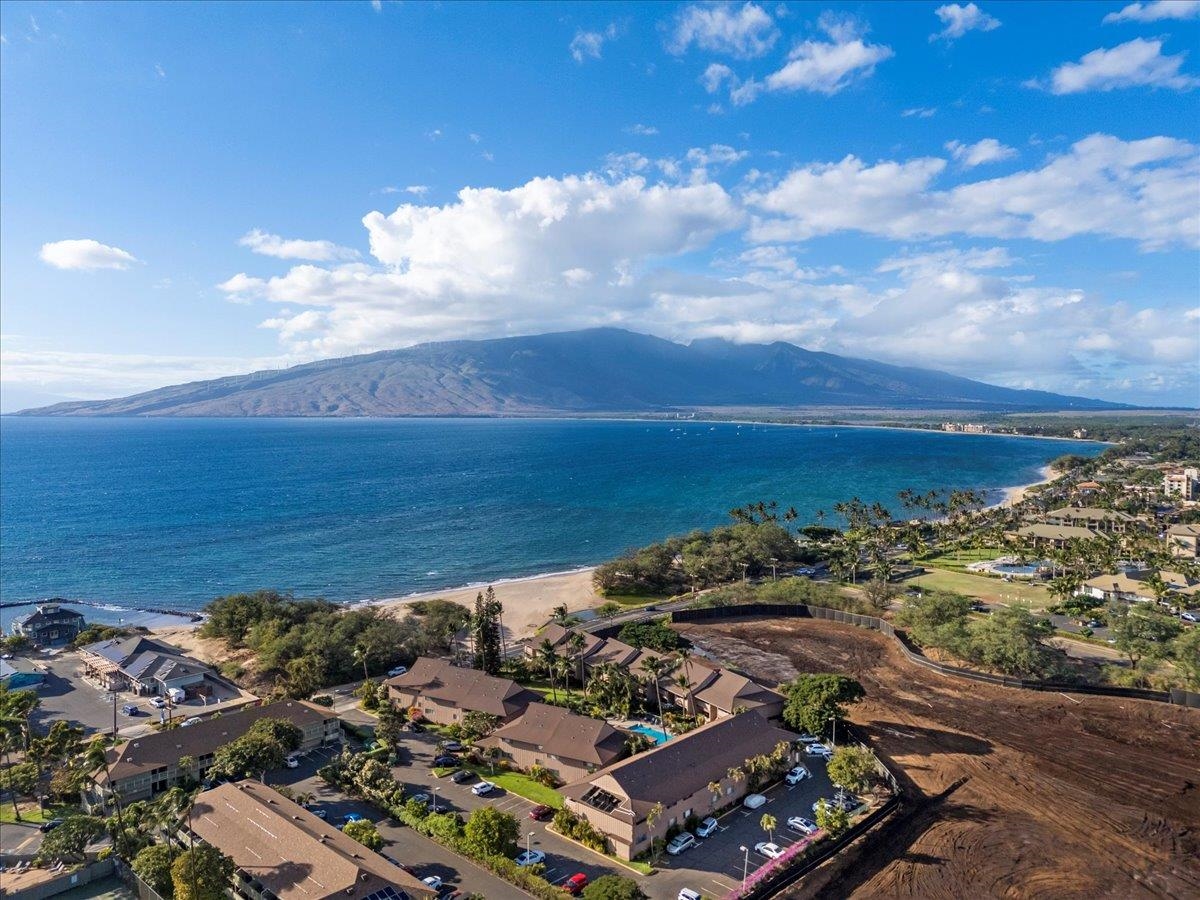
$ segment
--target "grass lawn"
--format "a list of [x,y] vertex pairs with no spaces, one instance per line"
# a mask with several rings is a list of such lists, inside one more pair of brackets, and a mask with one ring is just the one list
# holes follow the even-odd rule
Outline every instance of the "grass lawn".
[[950,550],[943,553],[932,554],[921,558],[917,561],[917,565],[957,570],[964,570],[966,566],[974,563],[993,560],[1010,552],[1000,548],[965,548],[957,552]]
[[480,779],[490,781],[505,790],[523,797],[535,803],[542,804],[555,809],[563,808],[564,801],[561,795],[555,790],[535,781],[527,776],[516,772],[498,772],[494,775],[490,774],[490,767],[486,765],[478,765],[465,764],[459,767],[434,769],[435,776],[441,777],[463,768],[476,773]]
[[921,576],[910,579],[906,584],[911,587],[937,589],[955,592],[990,602],[1009,603],[1016,601],[1026,602],[1037,611],[1053,604],[1053,600],[1044,586],[1017,581],[1007,582],[999,579],[933,568]]
[[[50,819],[64,817],[82,812],[79,808],[71,805],[59,805],[49,807],[44,813],[36,803],[19,802],[22,823],[41,823]],[[0,805],[0,823],[9,824],[16,822],[11,800]]]

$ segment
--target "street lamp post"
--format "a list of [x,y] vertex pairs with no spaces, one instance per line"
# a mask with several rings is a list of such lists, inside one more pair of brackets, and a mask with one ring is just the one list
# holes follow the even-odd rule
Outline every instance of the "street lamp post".
[[526,852],[528,855],[531,851],[531,840],[535,833],[531,831],[527,833],[527,845]]
[[743,583],[745,583],[747,579],[747,576],[749,564],[747,563],[742,563],[743,573]]
[[438,795],[440,790],[440,786],[434,786],[433,808],[433,812],[436,814],[438,810]]
[[771,558],[770,560],[772,571],[772,580],[774,583],[777,579],[777,575],[776,572],[778,560],[775,558]]
[[743,877],[741,886],[744,890],[748,875],[748,866],[749,848],[743,844],[740,848],[745,853],[744,860]]

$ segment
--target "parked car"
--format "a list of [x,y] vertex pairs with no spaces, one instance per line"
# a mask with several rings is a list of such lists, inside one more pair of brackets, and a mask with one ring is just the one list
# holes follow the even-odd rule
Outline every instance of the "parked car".
[[799,740],[805,744],[811,744],[819,742],[820,739],[816,736],[806,733],[799,735]]
[[700,893],[689,888],[682,888],[677,895],[677,900],[703,900],[702,896]]
[[817,825],[810,820],[799,816],[793,816],[786,821],[789,828],[807,835],[814,833],[817,829]]
[[387,671],[388,677],[396,677],[407,673],[408,669],[406,666],[400,665],[402,666],[397,666]]
[[431,766],[435,768],[444,767],[456,766],[460,763],[457,757],[449,755],[439,755],[433,759]]
[[827,746],[821,743],[814,743],[805,747],[806,755],[828,759],[832,756],[833,751]]
[[326,820],[328,816],[327,810],[320,808],[309,810],[314,815],[320,819]]
[[528,850],[515,857],[514,862],[520,867],[526,867],[537,864],[544,863],[547,854],[540,850]]
[[584,873],[580,872],[573,875],[564,882],[562,886],[563,891],[573,896],[579,895],[588,883],[588,876]]
[[1181,613],[1179,617],[1189,622],[1196,623],[1200,623],[1200,611],[1193,611],[1189,610]]
[[200,717],[189,717],[180,724],[180,727],[189,727],[198,724],[202,721]]
[[776,859],[783,855],[783,850],[776,844],[772,842],[761,842],[755,845],[755,851],[764,856],[770,859]]
[[352,812],[344,815],[343,817],[343,826],[355,821],[363,821],[365,817],[358,813]]
[[477,796],[482,796],[492,792],[497,786],[493,783],[485,780],[478,783],[471,788],[472,793]]
[[718,820],[713,817],[706,817],[695,830],[696,836],[700,838],[707,838],[716,832],[719,826]]
[[422,733],[427,729],[418,722],[410,722],[406,724],[405,728],[412,733]]
[[440,891],[443,886],[442,878],[432,875],[422,878],[422,882],[435,891]]
[[64,823],[62,818],[53,818],[43,822],[38,826],[40,832],[48,832],[53,830]]
[[456,784],[461,784],[471,780],[471,779],[475,777],[474,773],[465,769],[461,769],[454,772],[450,777],[452,782]]
[[288,756],[285,760],[285,764],[288,769],[294,769],[299,768],[300,762],[295,756]]
[[441,746],[442,750],[448,753],[454,753],[464,751],[464,745],[457,741],[443,742]]
[[684,831],[675,836],[668,844],[666,850],[669,855],[677,855],[697,845],[696,837],[689,832]]
[[743,807],[753,810],[761,807],[767,802],[767,798],[763,794],[753,793],[746,796],[743,800]]
[[554,809],[549,806],[539,804],[533,807],[528,814],[529,818],[535,821],[541,821],[550,818],[554,813]]
[[162,709],[167,706],[167,702],[160,696],[155,696],[149,699],[149,704],[156,709]]
[[137,716],[139,712],[137,705],[133,704],[125,704],[121,707],[121,711],[124,715],[131,716]]
[[790,770],[785,777],[785,780],[788,785],[795,785],[806,778],[812,777],[809,771],[804,765],[797,765]]

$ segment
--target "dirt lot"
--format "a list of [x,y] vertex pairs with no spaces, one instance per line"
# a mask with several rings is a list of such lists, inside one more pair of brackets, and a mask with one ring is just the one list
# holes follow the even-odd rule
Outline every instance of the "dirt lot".
[[853,855],[806,878],[788,897],[1200,897],[1200,713],[1159,703],[1020,691],[951,679],[907,662],[889,639],[874,632],[817,620],[743,621],[679,627],[698,646],[764,679],[784,681],[801,672],[841,672],[862,682],[869,698],[853,709],[852,719],[881,755],[897,764],[911,802]]

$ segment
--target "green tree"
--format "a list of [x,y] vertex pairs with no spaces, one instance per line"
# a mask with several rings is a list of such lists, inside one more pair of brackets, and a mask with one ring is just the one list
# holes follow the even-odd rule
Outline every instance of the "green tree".
[[639,649],[646,648],[666,653],[677,649],[681,642],[680,636],[666,625],[664,621],[656,619],[648,622],[631,622],[624,625],[618,633],[618,639]]
[[860,683],[845,676],[833,674],[800,675],[783,689],[786,699],[783,715],[784,721],[794,728],[818,735],[822,734],[830,724],[845,717],[847,705],[858,702],[866,695]]
[[216,848],[206,844],[198,844],[193,848],[181,852],[175,860],[171,870],[175,900],[225,900],[234,869],[233,862]]
[[835,838],[839,836],[849,828],[850,820],[849,813],[823,799],[818,802],[815,814],[815,820],[818,827],[824,830],[830,837]]
[[1193,690],[1200,689],[1200,627],[1193,627],[1186,630],[1175,639],[1171,648],[1174,664],[1182,676],[1187,687]]
[[369,849],[379,851],[383,845],[383,839],[374,823],[365,819],[347,822],[343,829],[345,834]]
[[213,775],[230,779],[251,778],[263,779],[267,771],[281,767],[286,757],[286,752],[280,741],[265,735],[247,734],[217,749],[214,754],[214,760],[210,770]]
[[465,714],[461,723],[462,734],[465,739],[473,741],[491,734],[499,724],[500,720],[498,716],[475,710],[471,710]]
[[826,767],[827,775],[833,783],[854,791],[862,791],[866,789],[871,779],[877,772],[874,759],[868,751],[860,747],[844,746],[835,750]]
[[481,592],[477,595],[472,623],[472,632],[474,643],[474,657],[475,667],[490,675],[495,675],[499,673],[503,661],[502,642],[502,626],[499,619],[502,614],[502,606],[495,597],[494,589],[489,586],[486,592]]
[[874,610],[881,612],[887,610],[900,593],[900,588],[896,585],[877,577],[866,583],[862,588],[863,595]]
[[247,735],[260,736],[276,741],[286,753],[298,750],[303,740],[303,732],[299,727],[289,720],[271,717],[257,720],[247,731]]
[[648,896],[641,889],[636,881],[628,877],[610,874],[599,877],[584,888],[581,895],[584,900],[648,900]]
[[1182,630],[1179,622],[1148,604],[1113,602],[1108,609],[1109,629],[1117,649],[1129,659],[1131,667],[1136,670],[1145,662],[1161,659],[1170,651],[1170,641]]
[[466,838],[474,848],[484,855],[512,856],[516,853],[520,830],[519,823],[513,815],[498,810],[491,806],[483,806],[473,811],[465,824],[464,832]]
[[968,625],[968,659],[1008,675],[1024,677],[1045,675],[1054,670],[1054,656],[1042,643],[1043,639],[1054,632],[1048,621],[1036,619],[1024,606],[1001,606],[987,616],[973,620]]
[[134,872],[155,891],[163,897],[171,897],[173,892],[172,867],[178,852],[171,846],[166,844],[153,844],[139,851],[133,860],[131,866]]
[[773,841],[773,833],[778,824],[776,817],[769,813],[764,813],[760,819],[760,828],[767,833],[769,841]]
[[610,618],[621,612],[622,608],[620,604],[612,601],[607,601],[596,607],[596,614],[602,618]]
[[375,737],[388,746],[394,748],[400,745],[403,735],[404,716],[389,702],[385,702],[378,709],[378,723],[375,730]]
[[61,825],[51,831],[45,836],[37,855],[38,860],[49,861],[60,860],[67,861],[82,857],[86,846],[105,833],[105,821],[99,817],[87,815],[74,815],[65,818]]
[[971,611],[972,601],[968,597],[941,591],[927,591],[917,596],[908,598],[904,606],[897,615],[897,622],[908,630],[913,639],[921,646],[931,646],[958,652],[966,645],[966,625]]

